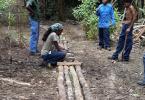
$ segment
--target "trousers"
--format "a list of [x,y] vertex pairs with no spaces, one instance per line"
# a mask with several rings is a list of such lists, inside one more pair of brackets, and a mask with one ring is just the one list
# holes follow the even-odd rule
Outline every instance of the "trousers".
[[30,44],[30,52],[36,53],[38,49],[37,47],[39,39],[39,31],[40,25],[39,21],[37,21],[33,19],[31,17],[29,18],[31,31],[30,36],[30,41],[29,46]]
[[[112,58],[114,59],[118,59],[119,54],[121,53],[124,48],[124,55],[123,53],[124,57],[123,55],[124,59],[123,57],[124,60],[129,60],[129,57],[132,49],[133,41],[133,36],[132,31],[133,33],[133,26],[130,31],[127,35],[127,40],[126,37],[126,30],[128,29],[129,25],[127,24],[123,24],[121,34],[120,32],[119,40],[117,45],[116,50],[113,55]],[[124,46],[125,44],[125,38],[126,40],[126,46]]]

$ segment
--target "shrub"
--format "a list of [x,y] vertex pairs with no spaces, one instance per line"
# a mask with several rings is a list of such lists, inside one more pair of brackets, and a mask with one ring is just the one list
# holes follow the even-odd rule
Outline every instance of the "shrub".
[[96,4],[98,0],[84,0],[81,5],[77,7],[73,10],[73,14],[76,19],[81,22],[84,27],[84,29],[86,32],[87,37],[90,39],[94,39],[96,36],[97,30],[96,25],[97,27],[97,22],[98,20],[95,13],[96,11],[95,12],[96,6]]

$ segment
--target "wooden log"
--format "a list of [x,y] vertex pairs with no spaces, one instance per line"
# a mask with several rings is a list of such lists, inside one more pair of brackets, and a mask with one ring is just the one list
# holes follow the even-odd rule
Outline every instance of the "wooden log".
[[60,66],[72,66],[79,65],[79,66],[83,63],[79,62],[58,62],[57,65]]
[[81,88],[77,74],[74,68],[74,66],[70,66],[69,69],[70,67],[70,72],[72,76],[74,88],[75,96],[75,100],[84,100],[84,97],[83,97]]
[[80,83],[83,89],[83,93],[85,98],[85,100],[94,100],[90,91],[90,89],[82,73],[81,68],[80,66],[76,66],[76,71],[79,78]]
[[137,25],[133,27],[135,28],[133,29],[138,29],[144,27],[145,27],[145,25]]
[[66,83],[67,87],[67,92],[68,100],[74,100],[74,95],[72,83],[70,77],[69,73],[69,69],[68,66],[64,66],[65,74]]
[[139,39],[145,31],[145,27],[144,27],[136,38],[135,41],[139,40]]
[[11,83],[12,84],[16,84],[26,86],[33,86],[29,83],[21,82],[13,79],[5,78],[0,78],[0,80]]
[[59,74],[58,75],[58,79],[57,83],[59,92],[59,100],[67,100],[67,97],[64,84],[64,67],[63,66],[59,66],[58,68]]

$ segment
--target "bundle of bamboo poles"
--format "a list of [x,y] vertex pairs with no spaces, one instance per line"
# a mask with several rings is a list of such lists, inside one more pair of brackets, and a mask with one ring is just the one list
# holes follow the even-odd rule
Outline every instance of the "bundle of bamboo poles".
[[59,100],[93,100],[93,98],[91,94],[90,89],[82,73],[81,68],[81,64],[83,63],[77,62],[61,62],[59,63],[58,64],[58,82],[57,80],[58,88]]

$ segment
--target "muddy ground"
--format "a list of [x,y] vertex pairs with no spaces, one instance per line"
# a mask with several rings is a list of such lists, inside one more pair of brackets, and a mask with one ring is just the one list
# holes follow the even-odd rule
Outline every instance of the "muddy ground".
[[[80,25],[74,25],[74,23],[68,22],[64,23],[65,27],[65,32],[67,39],[69,42],[69,47],[71,51],[75,53],[76,58],[80,61],[83,62],[82,71],[91,89],[92,95],[93,93],[94,100],[145,100],[145,88],[137,85],[136,82],[142,78],[143,67],[142,63],[142,59],[144,48],[141,48],[136,45],[134,45],[131,56],[131,61],[128,63],[118,62],[113,64],[106,58],[113,53],[115,46],[112,51],[100,50],[97,49],[98,45],[96,41],[90,41],[86,40],[84,32]],[[26,48],[22,49],[16,47],[11,49],[12,58],[13,58],[12,65],[8,59],[9,57],[8,53],[10,52],[5,48],[1,49],[0,72],[0,100],[58,100],[57,87],[57,68],[55,69],[43,68],[39,67],[40,61],[41,63],[41,58],[38,56],[33,57],[29,56]],[[25,84],[20,84],[13,82],[13,83],[6,80],[7,79],[15,80]],[[40,49],[42,44],[40,41]]]

